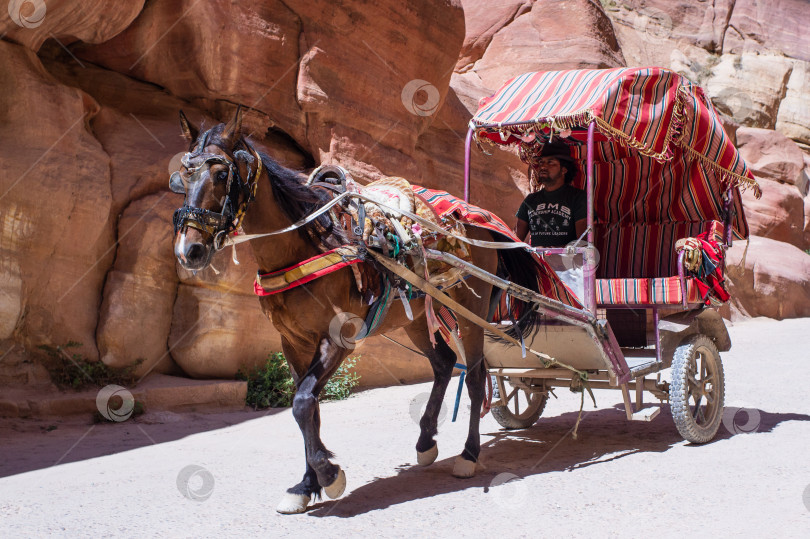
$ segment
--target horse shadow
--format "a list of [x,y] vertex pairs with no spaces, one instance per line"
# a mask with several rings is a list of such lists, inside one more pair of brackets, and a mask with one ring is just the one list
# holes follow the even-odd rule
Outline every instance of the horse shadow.
[[[559,416],[540,420],[531,428],[513,431],[501,430],[481,434],[493,438],[482,445],[481,457],[484,469],[479,468],[475,478],[459,479],[450,475],[455,456],[438,461],[428,467],[409,465],[398,467],[395,475],[374,480],[353,490],[342,499],[323,501],[312,506],[309,512],[311,516],[347,518],[415,500],[480,487],[486,494],[491,487],[512,479],[558,471],[570,471],[603,464],[640,453],[664,453],[676,445],[698,449],[701,445],[686,443],[676,429],[671,417],[668,405],[661,405],[661,415],[651,422],[626,421],[622,405],[611,408],[583,413],[577,440],[571,436],[578,412],[565,413]],[[727,408],[717,435],[707,446],[745,433],[771,433],[776,426],[789,421],[810,421],[810,415],[791,413],[773,413],[751,408]]]

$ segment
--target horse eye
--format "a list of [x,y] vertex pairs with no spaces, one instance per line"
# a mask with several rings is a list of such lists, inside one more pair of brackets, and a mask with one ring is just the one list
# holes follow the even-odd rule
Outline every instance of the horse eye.
[[228,171],[221,171],[216,174],[216,178],[218,181],[223,182],[227,179],[228,175]]

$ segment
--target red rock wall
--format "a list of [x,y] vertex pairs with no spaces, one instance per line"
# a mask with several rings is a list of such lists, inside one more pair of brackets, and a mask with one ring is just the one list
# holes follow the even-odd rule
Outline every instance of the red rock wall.
[[[206,126],[229,117],[236,102],[249,107],[244,121],[253,138],[289,167],[306,168],[322,162],[341,163],[363,179],[399,174],[424,185],[461,194],[464,134],[478,101],[507,78],[527,70],[655,64],[673,67],[705,86],[738,134],[741,150],[763,182],[763,200],[746,199],[753,234],[770,239],[752,241],[748,258],[732,276],[738,296],[734,316],[809,316],[810,303],[794,290],[807,290],[807,263],[780,266],[779,252],[800,263],[810,242],[807,188],[810,136],[808,35],[801,30],[810,20],[802,0],[784,1],[765,11],[756,2],[632,0],[387,1],[221,1],[63,2],[16,2],[22,9],[0,19],[0,165],[0,350],[33,351],[37,345],[81,341],[83,355],[119,367],[141,360],[138,373],[171,372],[197,377],[220,377],[261,362],[280,342],[250,292],[255,266],[248,247],[238,248],[239,267],[223,252],[215,262],[219,275],[208,269],[194,277],[176,269],[171,250],[171,213],[182,201],[165,187],[172,160],[185,149],[176,120],[179,108]],[[510,219],[527,186],[522,164],[508,151],[489,157],[474,153],[472,200]],[[382,385],[429,377],[427,361],[377,338],[359,348],[363,384]],[[757,294],[765,294],[777,302],[756,302]]]

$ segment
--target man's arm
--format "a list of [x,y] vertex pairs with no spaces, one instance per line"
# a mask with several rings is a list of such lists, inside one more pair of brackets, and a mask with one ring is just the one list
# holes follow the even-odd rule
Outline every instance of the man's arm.
[[525,241],[526,236],[529,230],[529,224],[524,220],[517,218],[516,220],[516,224],[514,228],[515,233],[520,241]]
[[587,219],[580,219],[575,222],[575,229],[577,237],[578,239],[585,232],[587,225]]

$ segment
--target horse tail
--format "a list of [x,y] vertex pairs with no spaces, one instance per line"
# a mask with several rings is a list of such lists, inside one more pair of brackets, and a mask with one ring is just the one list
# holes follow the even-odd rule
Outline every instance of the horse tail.
[[[541,270],[539,263],[531,253],[523,249],[500,249],[498,253],[499,261],[497,275],[529,290],[541,293],[539,277]],[[542,314],[534,308],[533,304],[512,297],[508,297],[508,312],[500,311],[500,319],[505,320],[510,320],[514,323],[505,333],[516,339],[529,339],[539,330],[543,320]],[[504,307],[504,302],[500,301],[500,306]]]

